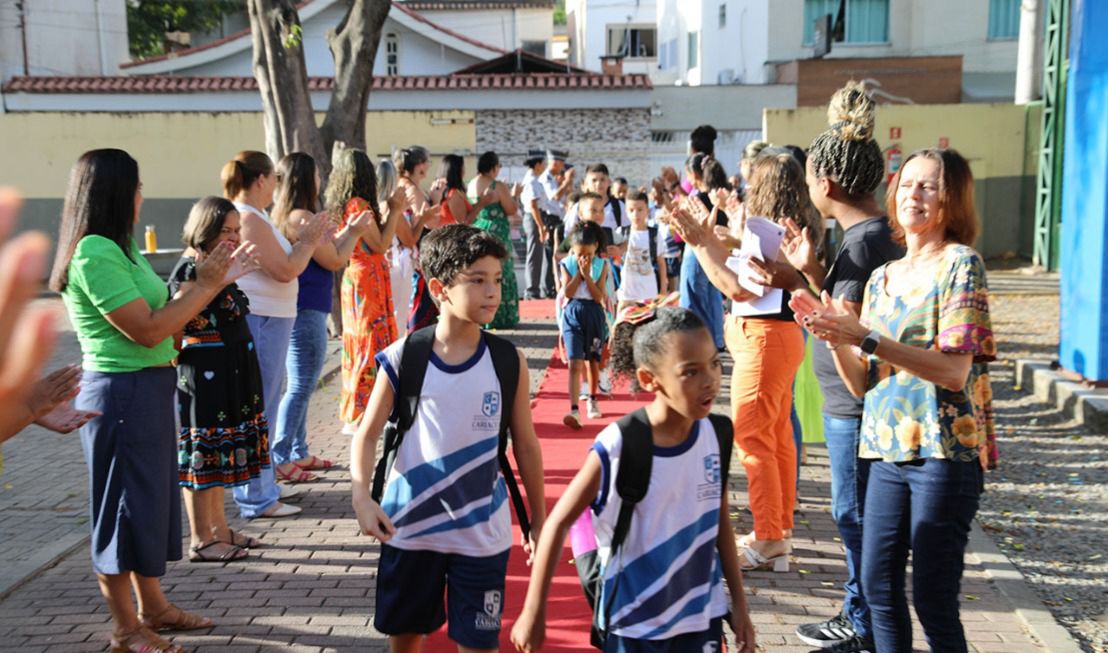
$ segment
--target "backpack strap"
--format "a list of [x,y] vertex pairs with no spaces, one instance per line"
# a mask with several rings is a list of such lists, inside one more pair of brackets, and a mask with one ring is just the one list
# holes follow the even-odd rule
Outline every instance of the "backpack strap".
[[371,492],[371,497],[379,503],[383,494],[385,480],[395,461],[396,454],[405,434],[411,427],[414,421],[423,384],[432,351],[435,327],[432,325],[409,334],[402,345],[400,367],[397,371],[398,386],[394,399],[394,411],[384,431],[385,440],[382,453],[375,470]]
[[621,203],[619,199],[613,196],[609,196],[608,204],[611,205],[616,228],[621,228],[623,225],[622,218]]
[[526,505],[521,494],[513,471],[507,455],[507,450],[515,397],[520,375],[519,355],[516,348],[510,341],[484,331],[483,336],[489,349],[495,372],[500,384],[502,400],[497,456],[500,469],[509,493],[524,539],[530,538],[530,524]]
[[721,462],[722,478],[724,486],[724,491],[726,491],[727,480],[729,473],[733,447],[733,424],[730,418],[722,415],[714,414],[710,414],[709,418],[717,437],[721,458]]
[[651,267],[654,271],[654,275],[658,286],[658,294],[662,295],[666,294],[666,289],[661,287],[661,273],[660,268],[657,262],[658,254],[658,226],[648,227],[648,247]]

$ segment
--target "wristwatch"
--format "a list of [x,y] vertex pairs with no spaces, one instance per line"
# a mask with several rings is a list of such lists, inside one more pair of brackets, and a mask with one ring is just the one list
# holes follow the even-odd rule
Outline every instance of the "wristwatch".
[[880,341],[880,334],[875,330],[871,330],[862,340],[859,346],[860,350],[869,355],[873,355]]

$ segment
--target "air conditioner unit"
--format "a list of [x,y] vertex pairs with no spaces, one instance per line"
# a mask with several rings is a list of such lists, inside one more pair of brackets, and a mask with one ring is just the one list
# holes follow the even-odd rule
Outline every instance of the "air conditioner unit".
[[720,85],[729,85],[735,83],[735,78],[734,69],[721,69],[717,75],[717,83]]

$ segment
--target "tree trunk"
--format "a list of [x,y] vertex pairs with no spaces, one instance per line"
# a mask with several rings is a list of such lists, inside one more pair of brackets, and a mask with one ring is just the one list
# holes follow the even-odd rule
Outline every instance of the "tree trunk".
[[[374,62],[384,24],[391,6],[390,0],[348,0],[348,10],[336,28],[328,31],[327,39],[335,64],[332,96],[321,127],[316,125],[303,52],[302,33],[295,0],[248,0],[253,49],[253,68],[262,99],[267,154],[276,162],[290,152],[306,152],[316,160],[320,172],[321,188],[325,187],[331,170],[331,155],[335,146],[365,148],[367,106],[372,84]],[[332,312],[332,331],[341,334],[341,312],[337,298],[342,272],[336,274],[335,308]]]

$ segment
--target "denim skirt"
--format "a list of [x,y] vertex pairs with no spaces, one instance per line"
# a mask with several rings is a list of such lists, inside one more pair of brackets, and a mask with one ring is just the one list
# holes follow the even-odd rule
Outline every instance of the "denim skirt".
[[175,422],[175,397],[176,371],[171,367],[154,367],[132,372],[84,372],[76,405],[79,409],[100,411],[102,415],[83,426],[80,434],[90,481],[91,556],[95,573],[110,575],[132,572],[149,577],[164,576],[167,561],[182,559],[181,501],[177,481],[177,442]]

